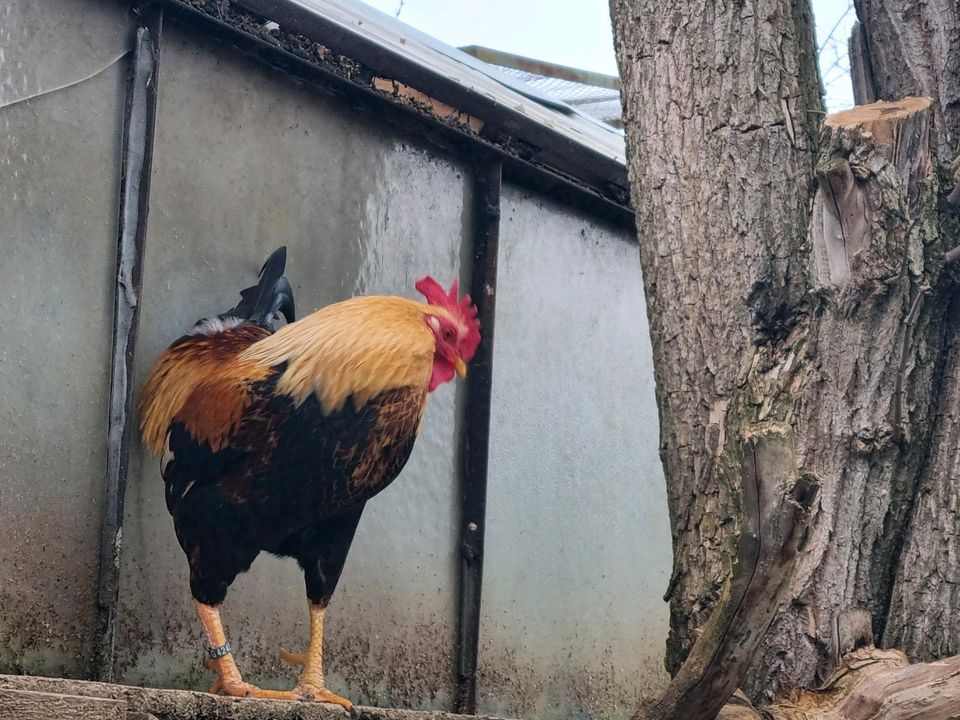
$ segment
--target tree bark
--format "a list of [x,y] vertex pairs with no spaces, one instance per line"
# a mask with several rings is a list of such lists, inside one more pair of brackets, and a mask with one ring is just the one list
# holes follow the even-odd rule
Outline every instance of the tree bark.
[[862,610],[840,614],[834,628],[833,646],[837,662],[831,677],[815,691],[796,690],[760,714],[742,693],[734,693],[789,585],[796,562],[807,542],[810,511],[818,497],[819,486],[810,475],[796,477],[796,457],[792,429],[780,423],[765,423],[748,433],[743,451],[743,521],[735,563],[720,602],[680,670],[660,699],[639,709],[633,720],[856,720],[947,720],[960,718],[960,655],[935,664],[910,666],[903,652],[878,650],[872,646],[872,616]]
[[[877,618],[884,645],[901,647],[913,658],[930,659],[960,652],[960,512],[960,493],[956,480],[960,475],[960,339],[960,309],[951,295],[941,301],[945,306],[952,303],[946,319],[944,361],[932,383],[932,392],[937,401],[926,462],[921,468],[898,563],[893,570],[894,581],[886,616]],[[934,150],[942,167],[940,220],[951,245],[960,245],[960,174],[960,165],[954,159],[960,151],[960,5],[954,0],[855,0],[862,28],[864,55],[862,61],[854,64],[854,84],[868,84],[876,97],[890,99],[910,94],[930,95],[934,101]]]
[[875,85],[869,60],[866,35],[862,24],[858,20],[854,24],[848,44],[848,53],[850,64],[854,100],[856,105],[870,104],[876,101]]
[[[622,86],[632,193],[637,219],[660,413],[661,455],[667,479],[674,548],[674,571],[666,596],[672,608],[666,667],[676,673],[720,596],[740,526],[742,427],[766,420],[785,419],[751,391],[746,379],[759,368],[771,369],[770,342],[785,343],[801,352],[804,328],[798,330],[805,297],[806,230],[821,109],[810,13],[804,5],[783,0],[720,4],[704,0],[611,0]],[[789,387],[790,366],[781,375]]]
[[936,402],[931,390],[940,372],[944,307],[953,286],[943,278],[943,249],[938,226],[936,184],[930,156],[930,101],[913,99],[899,103],[866,106],[828,118],[822,137],[810,231],[812,252],[809,272],[811,311],[808,340],[790,415],[796,427],[801,468],[822,479],[821,505],[809,547],[795,576],[791,606],[778,619],[745,684],[753,697],[768,700],[780,687],[816,685],[831,669],[831,646],[836,618],[849,608],[865,608],[874,619],[874,632],[882,631],[901,545],[916,489],[916,480],[926,461]]
[[788,591],[796,562],[808,536],[808,520],[820,488],[812,476],[798,476],[793,431],[783,423],[762,423],[746,432],[742,456],[742,497],[743,519],[734,566],[719,602],[686,660],[668,688],[658,700],[639,709],[633,720],[713,720],[737,688],[784,596]]
[[862,62],[851,62],[854,87],[866,85],[871,88],[872,99],[893,100],[908,96],[928,96],[934,100],[934,148],[941,163],[948,164],[960,151],[960,5],[954,0],[854,0],[863,41]]
[[[943,187],[931,145],[946,158],[956,102],[942,95],[861,109],[829,119],[821,136],[819,92],[808,3],[797,0],[751,0],[723,5],[702,1],[610,0],[623,92],[629,166],[648,304],[661,422],[661,446],[674,539],[674,572],[667,595],[672,607],[667,669],[677,672],[716,606],[743,521],[740,446],[758,424],[775,421],[793,430],[798,472],[817,478],[822,488],[810,538],[786,596],[786,608],[771,627],[749,673],[740,678],[752,699],[768,702],[779,689],[819,685],[837,663],[841,621],[851,608],[864,608],[874,632],[890,641],[897,626],[918,627],[917,643],[942,642],[928,638],[932,625],[957,614],[949,573],[936,595],[942,611],[935,620],[924,614],[912,582],[929,582],[930,573],[959,572],[929,544],[931,522],[947,528],[937,539],[960,555],[957,501],[949,481],[952,462],[960,465],[960,420],[943,422],[960,400],[940,378],[954,366],[947,354],[947,312],[955,292],[953,270],[945,270],[945,241],[952,233],[938,193]],[[868,89],[883,98],[891,66],[875,62],[878,20],[862,16],[862,43],[872,76]],[[950,81],[941,77],[933,90],[950,92]],[[941,445],[950,462],[931,455]],[[892,623],[891,604],[904,619]],[[905,611],[897,604],[901,586]]]

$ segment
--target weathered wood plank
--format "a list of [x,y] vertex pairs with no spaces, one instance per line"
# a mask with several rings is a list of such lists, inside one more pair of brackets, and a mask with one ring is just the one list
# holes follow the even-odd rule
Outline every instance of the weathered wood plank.
[[816,691],[797,691],[760,713],[745,702],[727,705],[717,720],[960,720],[960,656],[932,663],[910,665],[903,652],[870,647],[859,649],[847,655],[828,680]]

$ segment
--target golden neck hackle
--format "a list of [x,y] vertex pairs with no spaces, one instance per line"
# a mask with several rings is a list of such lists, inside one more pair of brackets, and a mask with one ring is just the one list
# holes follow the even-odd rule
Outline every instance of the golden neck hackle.
[[444,309],[403,298],[384,296],[369,296],[355,298],[325,307],[249,347],[237,359],[242,362],[252,361],[263,366],[273,367],[287,363],[278,383],[277,392],[291,396],[299,405],[314,392],[326,413],[340,409],[351,396],[358,407],[385,390],[404,386],[425,387],[429,382],[436,345],[433,334],[423,321],[425,313],[450,317]]

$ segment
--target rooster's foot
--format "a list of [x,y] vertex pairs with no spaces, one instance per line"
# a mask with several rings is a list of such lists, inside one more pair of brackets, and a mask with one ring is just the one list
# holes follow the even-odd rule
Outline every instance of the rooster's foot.
[[209,691],[212,695],[222,693],[228,696],[246,698],[281,700],[302,700],[306,698],[294,692],[262,689],[249,683],[243,682],[223,682],[218,678],[211,687]]
[[340,706],[349,712],[353,706],[351,701],[343,697],[336,695],[321,685],[300,682],[292,691],[303,698],[317,702],[335,704]]

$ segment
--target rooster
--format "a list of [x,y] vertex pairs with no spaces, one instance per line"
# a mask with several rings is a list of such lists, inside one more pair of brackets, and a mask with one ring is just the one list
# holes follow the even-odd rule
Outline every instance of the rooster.
[[[429,393],[458,374],[461,378],[480,341],[478,314],[468,295],[459,300],[456,280],[448,293],[430,276],[415,283],[426,302],[388,296],[357,297],[325,307],[295,321],[292,289],[283,274],[287,252],[281,247],[264,263],[258,284],[241,292],[241,302],[229,311],[199,321],[159,357],[147,376],[139,406],[143,440],[149,451],[160,456],[166,503],[189,566],[189,586],[209,644],[208,655],[218,677],[210,690],[232,696],[329,702],[351,709],[350,701],[325,689],[323,669],[323,614],[336,587],[366,502],[396,479],[410,455],[422,422]],[[310,644],[302,656],[280,651],[285,660],[304,666],[292,692],[265,690],[243,682],[220,618],[220,607],[235,576],[247,570],[261,551],[296,559],[304,573],[310,620]]]

